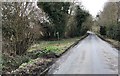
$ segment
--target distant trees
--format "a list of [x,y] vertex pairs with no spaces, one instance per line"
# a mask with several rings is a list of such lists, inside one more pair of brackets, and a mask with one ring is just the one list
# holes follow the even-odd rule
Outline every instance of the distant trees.
[[82,28],[82,23],[86,21],[86,20],[89,15],[89,13],[87,11],[83,10],[82,11],[82,7],[81,9],[79,5],[76,6],[75,16],[77,29],[76,31],[76,35],[79,36],[84,35],[86,33],[85,28]]
[[[58,38],[57,37],[58,34],[60,37],[60,38],[65,37],[71,37],[83,35],[84,33],[81,26],[82,26],[82,24],[86,19],[89,15],[89,13],[81,8],[79,5],[74,4],[74,7],[71,8],[74,8],[74,10],[73,10],[70,8],[71,6],[71,3],[67,2],[58,2],[60,3],[54,2],[38,2],[38,7],[42,9],[46,14],[48,17],[48,19],[51,25],[51,28],[54,28],[50,30],[52,31],[49,30],[50,32],[49,31],[50,37]],[[47,28],[49,28],[48,26]]]
[[[100,31],[105,32],[106,30],[106,36],[107,36],[114,39],[119,40],[120,40],[120,34],[119,36],[120,32],[120,28],[119,30],[120,24],[119,20],[120,18],[120,4],[119,6],[120,2],[110,2],[106,3],[106,4],[102,12],[100,13],[98,21],[100,26],[101,25],[102,26]],[[107,28],[102,28],[105,27]]]
[[[86,24],[84,22],[86,21],[88,16],[89,16],[89,13],[81,8],[79,5],[75,5],[73,10],[74,12],[68,16],[70,17],[69,18],[68,23],[66,27],[67,27],[66,33],[68,33],[66,35],[70,37],[80,36],[85,34],[86,32],[87,29],[88,30],[86,26],[87,25],[82,25],[83,23]],[[86,30],[85,30],[85,29],[86,29]]]
[[92,27],[94,24],[94,23],[93,19],[91,15],[87,16],[86,17],[86,18],[84,22],[82,23],[81,30],[82,34],[85,34],[88,30],[92,31]]
[[102,12],[100,12],[99,19],[99,21],[100,25],[108,27],[106,26],[110,26],[108,25],[113,24],[117,22],[117,7],[115,2],[110,2],[106,3],[104,7]]

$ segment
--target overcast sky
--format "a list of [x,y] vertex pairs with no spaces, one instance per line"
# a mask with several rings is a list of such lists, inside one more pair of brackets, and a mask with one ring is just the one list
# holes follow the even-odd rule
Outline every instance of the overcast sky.
[[89,14],[93,14],[91,15],[95,17],[99,11],[103,9],[105,2],[107,2],[107,0],[80,0],[78,1],[82,1],[82,5],[91,13]]

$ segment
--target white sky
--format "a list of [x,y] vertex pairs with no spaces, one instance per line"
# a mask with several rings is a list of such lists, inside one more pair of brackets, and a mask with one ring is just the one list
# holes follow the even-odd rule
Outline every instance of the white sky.
[[83,2],[82,3],[82,4],[85,8],[86,9],[90,12],[90,15],[91,13],[94,18],[101,9],[101,12],[104,6],[104,3],[108,1],[109,0],[78,0]]

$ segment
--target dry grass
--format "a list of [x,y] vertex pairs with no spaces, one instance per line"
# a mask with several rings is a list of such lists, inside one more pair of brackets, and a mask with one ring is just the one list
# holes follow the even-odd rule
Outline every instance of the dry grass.
[[106,40],[110,43],[116,48],[119,50],[120,50],[120,42],[112,39],[106,38]]

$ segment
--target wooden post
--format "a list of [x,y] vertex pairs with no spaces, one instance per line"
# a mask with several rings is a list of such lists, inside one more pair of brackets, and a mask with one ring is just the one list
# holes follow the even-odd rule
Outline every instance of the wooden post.
[[59,41],[59,32],[55,33],[57,34],[57,37]]

